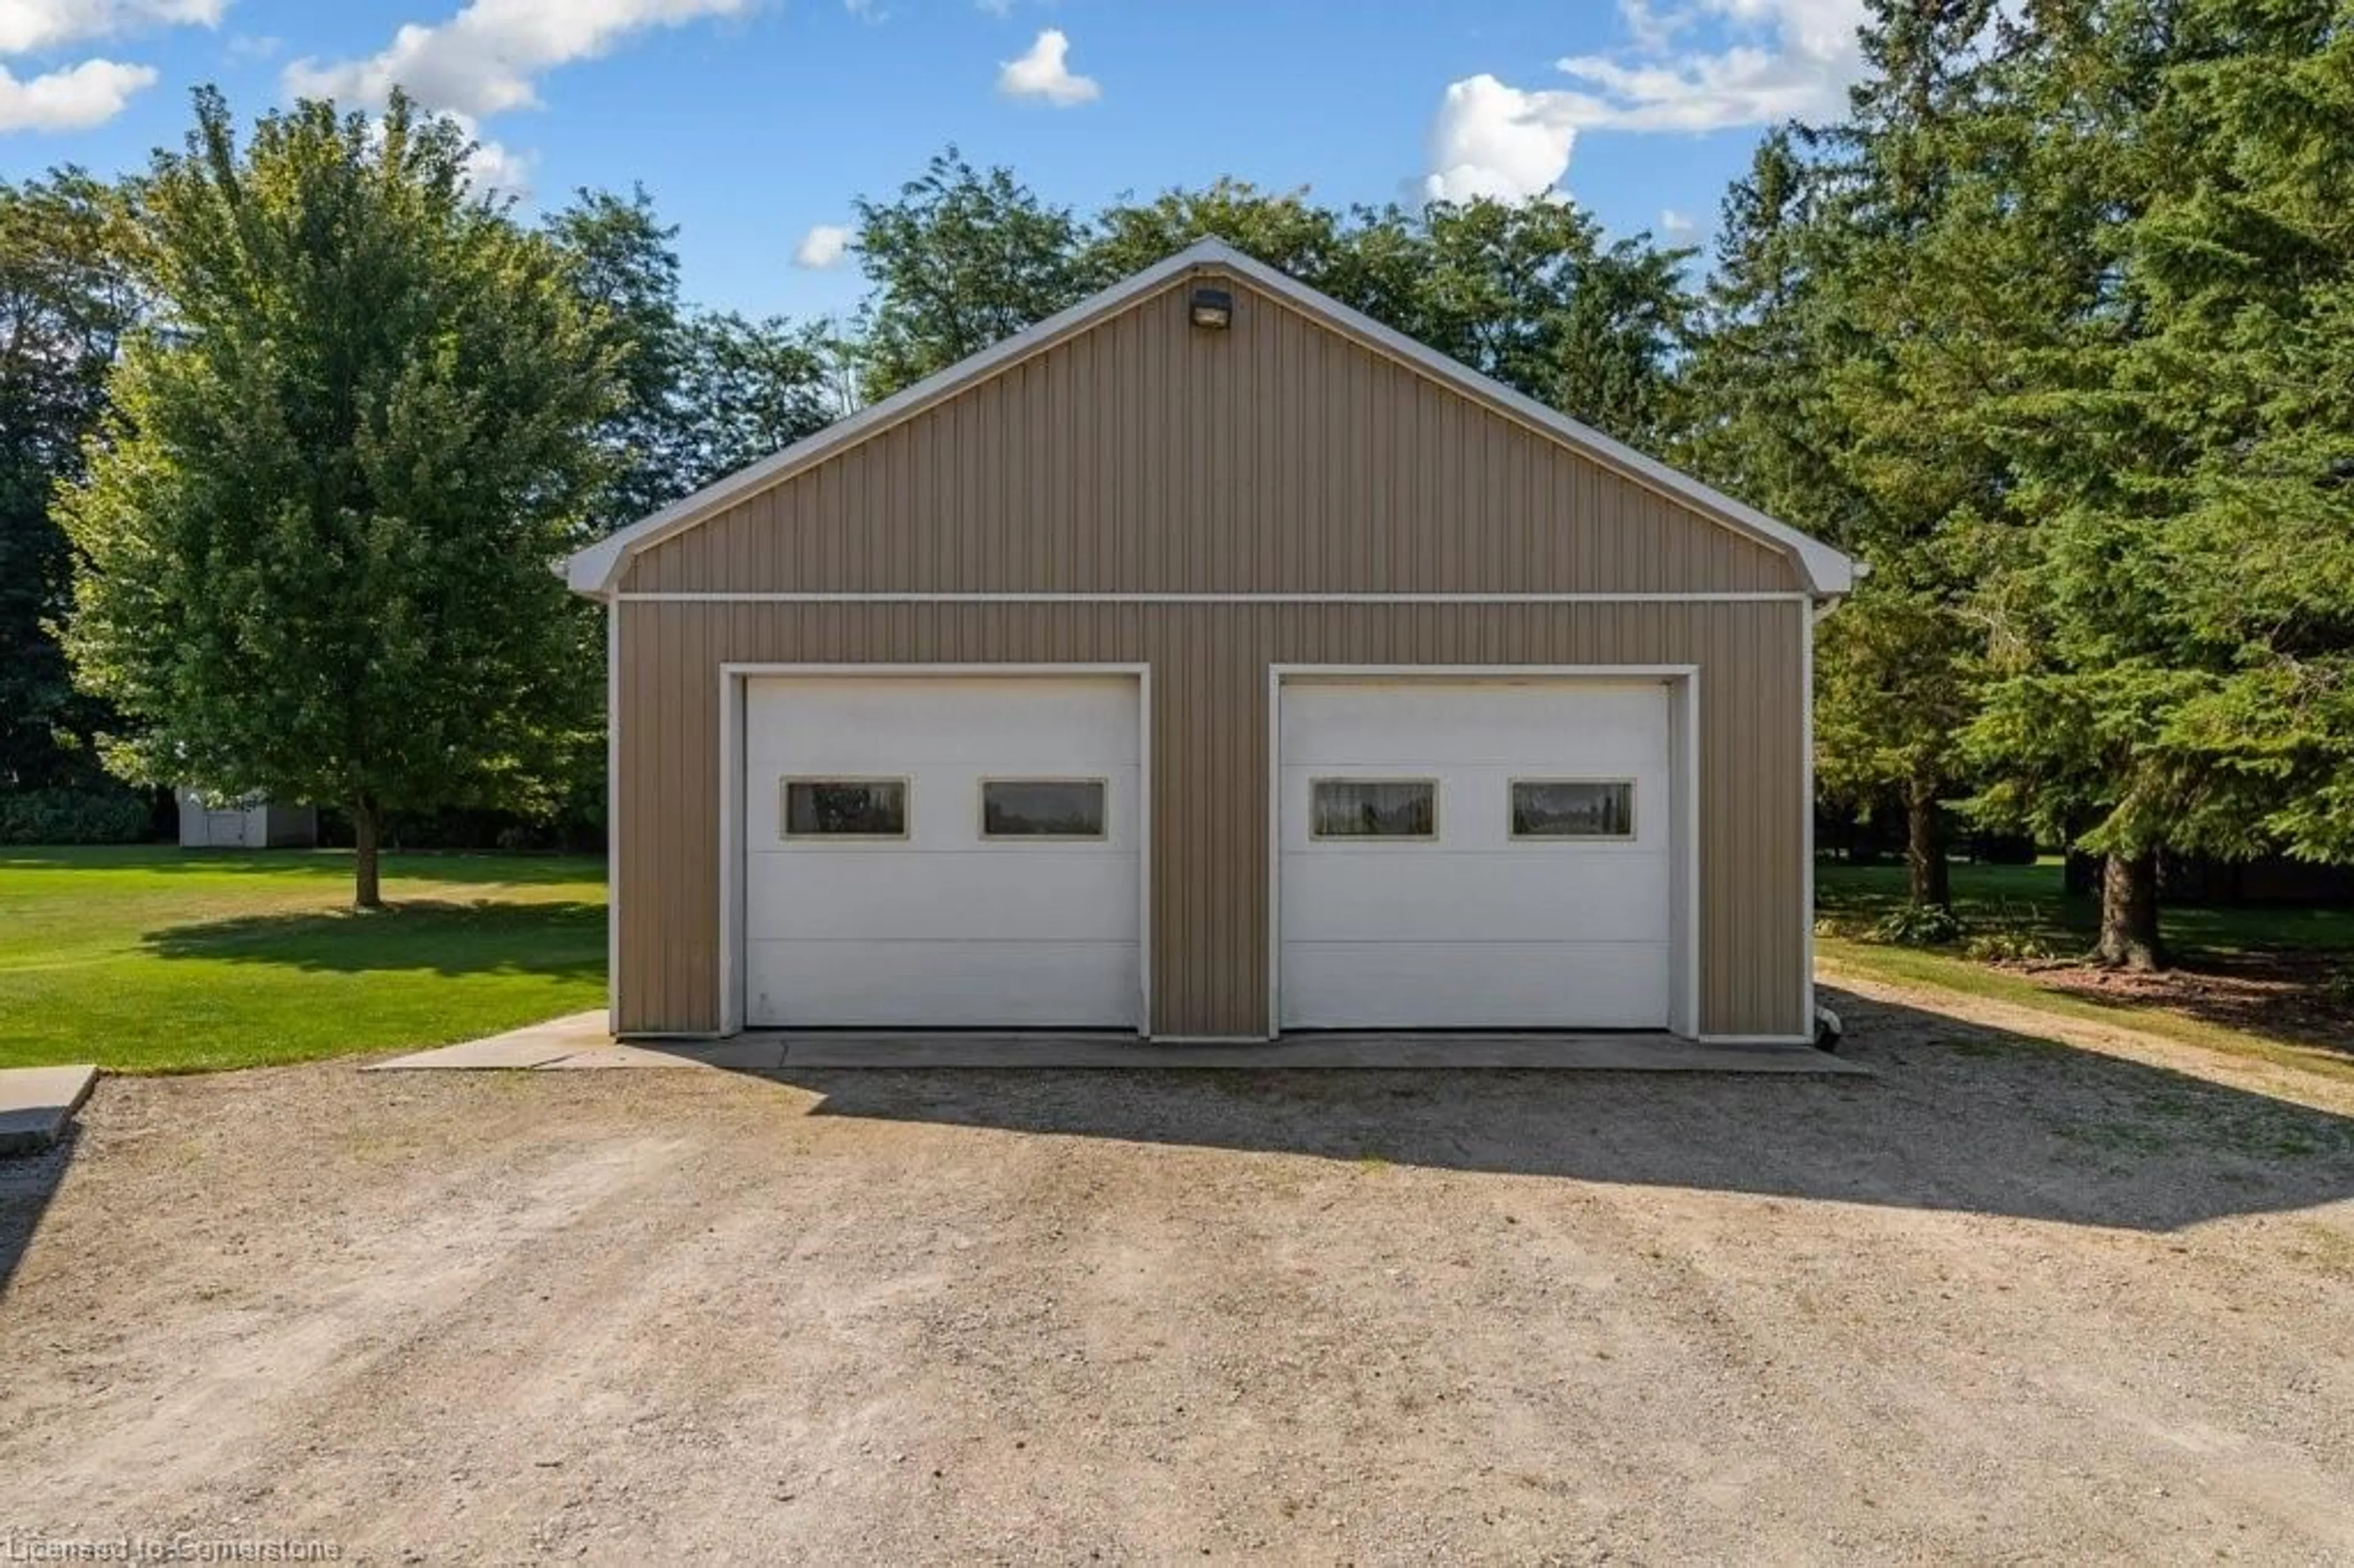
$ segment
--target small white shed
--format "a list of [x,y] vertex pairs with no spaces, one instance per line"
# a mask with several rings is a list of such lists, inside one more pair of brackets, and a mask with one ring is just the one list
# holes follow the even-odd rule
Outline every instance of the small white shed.
[[181,848],[268,848],[315,846],[318,840],[317,811],[310,806],[288,806],[256,798],[217,800],[185,786],[176,791]]

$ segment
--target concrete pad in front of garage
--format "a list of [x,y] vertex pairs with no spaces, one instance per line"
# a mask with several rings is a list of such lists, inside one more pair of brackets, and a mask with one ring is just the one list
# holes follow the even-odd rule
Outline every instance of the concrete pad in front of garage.
[[548,1065],[586,1051],[611,1046],[605,1011],[600,1010],[559,1017],[495,1035],[368,1065],[362,1071],[528,1069]]
[[91,1093],[98,1074],[95,1065],[75,1065],[0,1069],[0,1154],[29,1153],[47,1149],[57,1142],[76,1112]]
[[785,1063],[787,1044],[786,1036],[764,1031],[716,1039],[652,1040],[634,1042],[627,1048],[660,1058],[669,1066],[703,1065],[735,1071],[758,1072],[779,1070]]
[[1660,1033],[1564,1034],[1352,1033],[1287,1037],[1275,1042],[1197,1044],[1144,1043],[1129,1036],[1039,1033],[973,1034],[784,1034],[782,1039],[786,1067],[903,1069],[1002,1067],[1048,1068],[1458,1070],[1698,1072],[1873,1075],[1870,1067],[1804,1045],[1707,1044]]
[[776,1036],[748,1035],[720,1040],[620,1042],[609,1033],[607,1013],[601,1010],[561,1017],[493,1036],[366,1065],[362,1071],[673,1069],[704,1066],[742,1071],[773,1070],[783,1064],[783,1043]]
[[607,1033],[606,1013],[598,1011],[553,1020],[506,1033],[369,1065],[363,1071],[514,1069],[546,1071],[707,1067],[756,1073],[810,1068],[899,1070],[996,1068],[1492,1070],[1685,1072],[1872,1075],[1870,1068],[1802,1045],[1708,1044],[1661,1033],[1546,1034],[1348,1033],[1288,1037],[1273,1043],[1152,1044],[1125,1034],[1038,1032],[949,1033],[753,1032],[720,1040],[617,1041]]
[[740,1071],[762,1071],[780,1066],[783,1055],[781,1044],[772,1038],[737,1037],[714,1041],[614,1042],[546,1063],[541,1070],[716,1067]]

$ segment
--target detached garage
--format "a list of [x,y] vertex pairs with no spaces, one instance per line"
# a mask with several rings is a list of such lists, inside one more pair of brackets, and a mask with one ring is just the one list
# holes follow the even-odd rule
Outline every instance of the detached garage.
[[1811,1034],[1809,693],[1812,622],[1853,580],[1847,557],[1439,355],[1211,240],[576,556],[568,579],[610,608],[613,800],[612,1016],[620,1033],[705,1036],[749,1028],[1072,1029],[1232,1041],[1307,1030],[1654,1030],[1722,1040],[1803,1040]]

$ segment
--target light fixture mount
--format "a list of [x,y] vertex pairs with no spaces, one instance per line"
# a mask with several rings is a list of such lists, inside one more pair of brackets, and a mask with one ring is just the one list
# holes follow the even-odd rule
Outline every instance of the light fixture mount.
[[1223,331],[1231,326],[1234,312],[1234,299],[1230,290],[1203,284],[1193,289],[1189,300],[1189,316],[1193,326],[1205,330]]

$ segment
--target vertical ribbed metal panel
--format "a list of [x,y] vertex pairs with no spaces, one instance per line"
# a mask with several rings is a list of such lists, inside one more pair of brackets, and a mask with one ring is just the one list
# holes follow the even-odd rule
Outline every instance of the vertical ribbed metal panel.
[[1792,591],[1798,587],[1785,557],[1314,322],[1278,301],[1245,291],[1231,331],[1204,334],[1187,325],[1182,287],[1159,294],[645,553],[629,573],[633,591],[1168,592],[1537,592]]
[[[1025,593],[1793,593],[1798,586],[1786,559],[1241,283],[1234,329],[1206,334],[1189,327],[1180,284],[652,549],[632,564],[622,592]],[[1281,663],[1694,664],[1701,667],[1700,938],[1705,1032],[1787,1033],[1802,1030],[1804,935],[1799,602],[1540,606],[620,603],[619,1000],[627,1030],[698,1032],[718,1027],[720,663],[1146,662],[1153,672],[1152,953],[1158,1033],[1250,1036],[1264,1031],[1267,980],[1267,666]]]
[[1799,630],[1805,608],[1797,602],[1538,606],[748,605],[623,603],[622,622],[620,1001],[625,1029],[701,1032],[718,1027],[719,665],[723,662],[1145,662],[1153,670],[1152,952],[1157,1033],[1247,1036],[1264,1030],[1267,985],[1267,669],[1272,663],[1699,664],[1702,1028],[1716,1033],[1796,1033],[1804,1028]]

